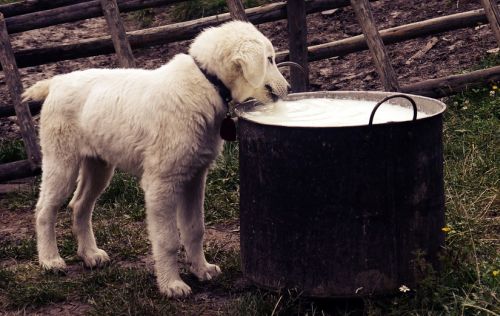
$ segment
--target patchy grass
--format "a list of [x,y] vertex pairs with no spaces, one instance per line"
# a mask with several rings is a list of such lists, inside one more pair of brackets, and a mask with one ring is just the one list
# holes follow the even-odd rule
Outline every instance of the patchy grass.
[[[36,264],[35,242],[29,235],[24,239],[0,239],[0,311],[20,311],[35,312],[53,305],[75,302],[88,306],[87,313],[93,315],[205,314],[210,315],[482,315],[499,315],[500,271],[499,245],[500,227],[498,188],[500,180],[499,160],[500,92],[491,85],[478,89],[474,89],[448,99],[444,133],[447,236],[440,273],[430,272],[428,277],[417,287],[396,297],[368,298],[361,300],[314,300],[306,298],[296,291],[271,292],[257,289],[242,279],[239,251],[228,250],[218,243],[206,244],[206,252],[209,260],[220,264],[224,273],[221,277],[210,282],[199,282],[182,267],[182,276],[192,288],[195,295],[183,300],[168,300],[162,297],[157,290],[151,267],[146,264],[139,264],[150,251],[144,222],[145,216],[143,194],[135,178],[117,172],[110,186],[97,203],[94,219],[94,226],[98,244],[110,254],[113,264],[100,270],[85,270],[75,255],[76,245],[70,230],[70,211],[60,211],[58,223],[58,240],[61,253],[72,269],[66,276],[41,272]],[[236,143],[229,143],[208,177],[205,207],[206,222],[210,225],[238,218],[239,179]],[[17,208],[32,207],[37,193],[35,188],[33,192],[11,195],[1,201],[0,206],[11,212]]]
[[152,8],[147,8],[145,9],[137,10],[127,14],[128,18],[137,22],[141,28],[145,28],[149,27],[153,24],[155,15],[154,9]]
[[237,218],[239,214],[239,178],[238,147],[236,143],[226,143],[222,154],[218,159],[214,167],[208,176],[206,187],[205,212],[205,217],[208,224],[233,218]]
[[28,239],[14,240],[0,240],[0,261],[9,259],[22,260],[31,260],[35,257],[36,253],[36,241],[32,237]]
[[22,140],[5,140],[1,139],[0,142],[0,164],[5,163],[12,162],[20,160],[27,159],[27,158]]
[[[195,0],[191,1],[188,1],[175,5],[173,11],[173,16],[175,21],[185,21],[228,12],[227,4],[225,0]],[[258,6],[269,2],[271,2],[267,0],[243,0],[244,7],[247,8]]]

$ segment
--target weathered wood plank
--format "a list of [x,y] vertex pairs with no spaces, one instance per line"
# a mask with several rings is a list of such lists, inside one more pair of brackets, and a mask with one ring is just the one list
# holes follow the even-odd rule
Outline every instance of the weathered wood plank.
[[500,10],[498,6],[496,5],[497,1],[493,0],[481,0],[483,6],[485,10],[486,15],[489,21],[490,26],[493,33],[496,39],[498,45],[500,48]]
[[298,69],[291,67],[290,72],[290,79],[293,92],[303,92],[308,90],[309,80],[308,76],[309,72],[307,52],[307,28],[306,17],[305,0],[297,0],[295,1],[288,1],[287,5],[288,25],[288,43],[290,55],[290,61],[295,62],[302,66],[306,75]]
[[10,163],[0,164],[0,182],[10,181],[11,180],[24,178],[40,174],[41,169],[38,167],[33,168],[30,160],[22,160],[20,161],[12,162]]
[[228,0],[226,1],[230,14],[231,18],[234,20],[238,20],[247,22],[249,21],[245,13],[244,5],[243,4],[241,0]]
[[[15,110],[13,106],[4,104],[0,104],[0,118],[3,117],[15,116],[16,114]],[[42,103],[43,102],[37,101],[28,101],[27,104],[30,110],[31,115],[33,116],[39,113],[41,109]]]
[[[21,50],[16,53],[16,58],[18,67],[28,67],[53,62],[112,53],[113,47],[109,36],[83,40],[75,43],[65,44]],[[130,44],[133,49],[147,47],[172,42],[191,39],[206,27],[218,25],[231,19],[229,14],[222,14],[189,21],[163,26],[155,27],[127,33]],[[251,23],[256,24],[279,20],[286,17],[286,2],[281,2],[244,10]],[[349,5],[349,0],[314,0],[306,2],[307,13],[313,13],[322,11],[330,8],[344,7]]]
[[0,11],[4,16],[5,18],[13,16],[26,14],[39,11],[48,10],[54,8],[90,1],[91,0],[22,0],[24,1],[13,2],[15,3],[1,4],[0,7]]
[[[50,10],[35,12],[8,18],[6,20],[7,27],[10,34],[31,30],[64,23],[77,21],[90,18],[99,17],[103,15],[101,5],[99,0],[95,0],[73,4],[68,6],[55,8]],[[181,0],[120,0],[118,4],[120,12],[128,12],[140,9],[161,6],[181,2]]]
[[14,107],[16,113],[21,134],[29,161],[30,161],[33,169],[39,167],[41,160],[41,155],[37,140],[36,132],[30,112],[27,104],[21,101],[21,96],[23,88],[11,45],[4,18],[0,12],[0,62],[4,70],[5,78]]
[[496,66],[488,69],[480,70],[464,74],[450,76],[434,79],[432,79],[417,83],[401,87],[401,92],[409,93],[436,98],[448,96],[462,91],[489,83],[493,83],[500,82],[500,66]]
[[362,29],[377,70],[386,91],[399,91],[399,85],[396,74],[392,66],[383,42],[375,24],[368,0],[351,0],[351,4],[354,10]]
[[117,55],[120,66],[124,68],[135,68],[135,62],[131,47],[126,34],[125,28],[122,21],[120,17],[120,13],[117,5],[116,0],[100,0],[102,8],[108,27],[112,40],[115,51]]

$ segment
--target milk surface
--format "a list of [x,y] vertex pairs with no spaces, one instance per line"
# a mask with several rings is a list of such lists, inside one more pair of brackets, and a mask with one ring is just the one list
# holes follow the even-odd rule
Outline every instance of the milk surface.
[[[377,102],[373,101],[345,99],[334,99],[317,98],[292,101],[280,101],[256,107],[247,112],[242,113],[242,117],[258,123],[273,125],[303,127],[324,127],[357,126],[368,125],[369,121],[370,115]],[[400,106],[388,103],[384,103],[378,109],[375,114],[373,123],[378,124],[390,122],[411,121],[413,117],[413,108]],[[421,111],[417,112],[417,119],[429,116]]]

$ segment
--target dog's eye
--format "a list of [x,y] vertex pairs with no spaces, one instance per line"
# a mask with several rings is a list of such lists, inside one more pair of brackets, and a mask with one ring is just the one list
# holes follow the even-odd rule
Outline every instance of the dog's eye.
[[273,64],[273,58],[272,57],[268,57],[268,61],[272,64]]

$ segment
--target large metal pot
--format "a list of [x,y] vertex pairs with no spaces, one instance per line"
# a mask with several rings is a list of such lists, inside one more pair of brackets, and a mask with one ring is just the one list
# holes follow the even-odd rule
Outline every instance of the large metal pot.
[[[306,295],[321,297],[346,297],[393,293],[401,286],[413,287],[422,276],[423,266],[428,264],[436,266],[438,253],[443,243],[444,206],[442,129],[442,114],[446,107],[441,101],[408,94],[415,102],[418,110],[432,115],[425,118],[402,122],[346,127],[290,127],[259,124],[245,118],[243,114],[255,105],[252,101],[237,106],[240,170],[240,210],[242,267],[245,276],[259,285],[273,289],[297,288]],[[314,92],[288,95],[289,100],[308,98],[341,98],[379,101],[394,94],[383,92]],[[400,104],[410,104],[406,101],[392,99]]]

